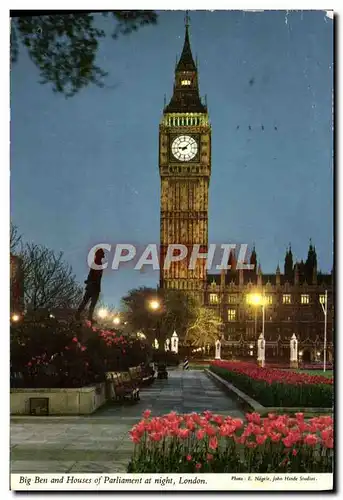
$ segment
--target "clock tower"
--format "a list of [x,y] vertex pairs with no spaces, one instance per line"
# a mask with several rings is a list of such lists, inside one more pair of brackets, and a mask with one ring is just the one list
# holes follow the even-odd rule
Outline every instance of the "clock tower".
[[[199,94],[198,69],[192,55],[189,36],[188,15],[186,18],[184,46],[180,59],[176,65],[173,94],[168,105],[165,105],[159,129],[159,167],[161,183],[160,245],[160,286],[164,288],[188,291],[195,295],[203,302],[206,283],[206,259],[198,258],[193,266],[189,266],[191,254],[198,249],[199,253],[207,253],[208,243],[208,195],[211,170],[211,129],[206,105],[202,101]],[[172,244],[183,245],[187,248],[187,257],[167,265],[166,258]],[[180,255],[180,251],[174,246],[173,257]]]

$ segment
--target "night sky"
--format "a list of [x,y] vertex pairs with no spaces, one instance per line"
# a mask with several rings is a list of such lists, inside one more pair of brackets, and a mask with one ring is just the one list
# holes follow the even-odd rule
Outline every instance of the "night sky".
[[[333,165],[332,100],[333,78],[333,21],[322,12],[217,12],[193,11],[191,15],[190,35],[193,55],[198,57],[201,96],[206,94],[212,128],[212,174],[210,186],[209,243],[255,243],[263,272],[274,272],[279,261],[282,271],[286,247],[291,241],[294,258],[306,259],[310,237],[316,246],[319,268],[324,272],[331,272],[333,244]],[[158,130],[165,92],[169,103],[172,90],[176,54],[181,55],[184,37],[184,12],[160,12],[158,25],[145,27],[133,34],[114,41],[109,36],[101,42],[97,64],[109,73],[106,88],[88,87],[70,99],[53,93],[50,85],[40,85],[38,71],[22,48],[11,74],[11,217],[26,240],[42,244],[57,251],[61,249],[82,284],[88,271],[86,259],[89,248],[99,242],[139,244],[159,243],[159,211]],[[139,286],[157,286],[158,272],[142,272],[126,269],[103,273],[102,301],[118,306],[121,297],[130,289]],[[99,23],[111,34],[111,18],[100,18]]]

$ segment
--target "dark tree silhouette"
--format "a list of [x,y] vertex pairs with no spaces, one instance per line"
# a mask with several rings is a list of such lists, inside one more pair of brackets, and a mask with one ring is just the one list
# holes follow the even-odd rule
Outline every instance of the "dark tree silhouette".
[[23,263],[24,289],[24,299],[27,310],[34,311],[38,309],[65,308],[73,308],[78,304],[82,296],[82,289],[77,282],[70,266],[63,261],[63,252],[57,254],[53,251],[41,245],[31,244],[26,244],[23,248],[20,257]]
[[22,242],[22,236],[23,235],[19,234],[17,226],[15,226],[11,221],[10,226],[10,251],[11,253],[15,253]]
[[[63,94],[67,97],[73,96],[81,89],[93,83],[101,88],[108,73],[95,64],[100,39],[106,36],[105,31],[98,28],[94,14],[90,13],[74,13],[72,14],[60,14],[18,17],[12,17],[11,24],[11,62],[15,63],[18,59],[20,46],[26,47],[30,58],[39,70],[42,84],[50,83],[54,92]],[[121,35],[127,35],[138,30],[141,26],[157,23],[157,14],[153,11],[120,11],[104,12],[103,16],[113,16],[113,29],[112,38],[116,39]]]
[[[157,336],[160,341],[160,348],[163,347],[165,339],[171,336],[174,330],[176,330],[180,338],[183,338],[189,325],[194,321],[196,313],[196,309],[194,301],[191,297],[181,291],[157,289],[145,287],[131,290],[126,296],[122,298],[123,311],[128,322],[133,332],[139,331],[144,333],[150,344]],[[160,302],[160,308],[153,312],[149,307],[150,301],[156,299]]]

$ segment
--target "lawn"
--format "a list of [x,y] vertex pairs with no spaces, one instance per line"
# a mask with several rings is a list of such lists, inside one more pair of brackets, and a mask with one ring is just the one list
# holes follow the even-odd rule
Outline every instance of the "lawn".
[[318,375],[323,376],[329,378],[333,378],[334,374],[333,375],[333,370],[328,370],[324,372],[321,370],[304,370],[298,369],[300,370],[291,370],[299,373],[305,373],[311,375]]

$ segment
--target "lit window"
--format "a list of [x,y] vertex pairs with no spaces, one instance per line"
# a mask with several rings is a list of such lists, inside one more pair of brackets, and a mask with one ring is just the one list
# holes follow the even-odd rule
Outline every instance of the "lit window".
[[182,80],[181,83],[182,86],[187,86],[191,85],[191,81],[189,80]]
[[291,304],[291,295],[289,294],[284,294],[283,297],[283,304]]
[[319,297],[319,301],[321,304],[325,304],[325,295],[323,294],[322,293]]
[[272,304],[273,302],[272,298],[273,299],[274,298],[270,295],[266,295],[265,298],[265,303],[268,304]]
[[301,297],[301,304],[309,304],[309,295],[307,294],[302,294]]
[[236,303],[236,296],[232,294],[228,295],[228,303]]
[[235,321],[236,319],[236,310],[234,309],[228,309],[228,321]]
[[218,296],[217,294],[211,293],[209,297],[210,299],[210,304],[218,304]]

